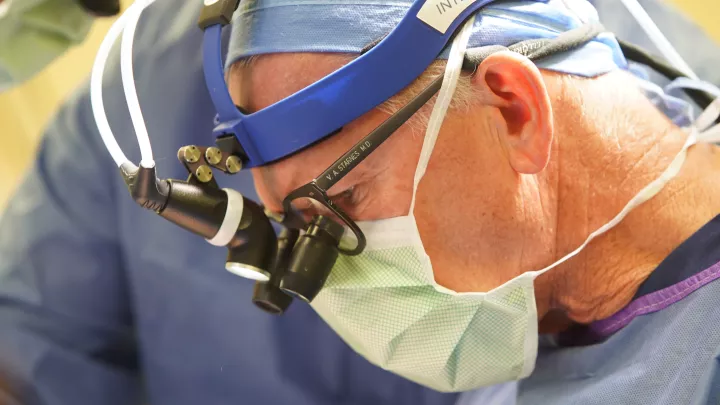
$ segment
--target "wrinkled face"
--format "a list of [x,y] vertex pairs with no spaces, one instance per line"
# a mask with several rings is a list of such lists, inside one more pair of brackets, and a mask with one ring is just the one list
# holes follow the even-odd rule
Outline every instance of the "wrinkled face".
[[[427,171],[418,191],[415,214],[425,248],[432,261],[436,279],[441,284],[458,291],[486,291],[529,269],[527,259],[543,238],[537,230],[543,227],[536,207],[541,205],[534,181],[527,181],[517,170],[536,157],[519,155],[513,143],[531,142],[522,138],[523,122],[533,120],[538,114],[516,97],[507,82],[519,79],[492,74],[492,69],[505,72],[500,58],[487,73],[481,69],[472,83],[482,91],[497,89],[496,106],[478,103],[462,111],[450,111],[446,118]],[[366,221],[407,215],[411,203],[413,179],[426,129],[406,124],[334,187],[327,192],[354,221]],[[260,57],[247,67],[234,71],[228,83],[235,103],[252,112],[262,109],[312,84],[350,61],[349,56],[326,54],[279,54]],[[376,109],[346,125],[341,132],[304,151],[272,165],[253,169],[255,184],[262,202],[271,210],[281,212],[283,200],[290,192],[314,179],[356,143],[390,116]],[[545,89],[531,89],[535,84],[528,79],[528,93],[544,94]],[[549,145],[529,145],[530,149],[549,149]],[[514,139],[505,134],[513,131],[518,132]]]

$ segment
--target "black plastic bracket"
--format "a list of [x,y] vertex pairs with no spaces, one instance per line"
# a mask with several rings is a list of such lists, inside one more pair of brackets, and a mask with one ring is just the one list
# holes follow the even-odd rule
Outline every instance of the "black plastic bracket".
[[203,30],[211,26],[219,24],[223,26],[229,24],[232,20],[232,15],[237,8],[241,0],[205,0],[203,9],[202,10],[198,22],[198,26]]
[[145,209],[151,210],[159,213],[164,209],[169,197],[170,189],[168,181],[157,178],[155,168],[137,167],[128,162],[120,166],[120,170],[129,191],[134,201]]
[[243,162],[247,162],[248,158],[246,153],[241,144],[237,138],[234,134],[230,134],[217,137],[215,142],[218,148],[225,154],[225,153],[239,157]]

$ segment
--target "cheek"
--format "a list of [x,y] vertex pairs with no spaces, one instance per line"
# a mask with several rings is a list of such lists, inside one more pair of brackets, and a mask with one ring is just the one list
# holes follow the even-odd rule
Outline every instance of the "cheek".
[[449,133],[443,132],[438,139],[424,176],[419,186],[415,214],[431,234],[456,239],[457,232],[475,222],[484,215],[490,194],[494,188],[493,183],[497,181],[497,171],[493,170],[501,164],[494,160],[489,148],[481,142],[482,136],[478,134]]
[[361,202],[362,220],[368,220],[388,218],[403,216],[408,214],[412,196],[413,179],[422,146],[423,138],[406,126],[404,126],[394,134],[382,145],[362,164],[367,176],[370,180],[365,183],[361,181],[359,186],[362,190],[363,198]]
[[419,186],[415,211],[415,215],[424,245],[434,262],[437,256],[453,256],[457,260],[462,260],[467,237],[466,232],[468,227],[472,226],[471,217],[483,210],[474,180],[481,176],[482,169],[472,165],[469,154],[462,155],[455,147],[444,147],[439,140],[425,174]]
[[487,144],[481,134],[461,136],[457,134],[446,134],[439,139],[418,192],[415,214],[423,244],[432,262],[436,281],[442,285],[457,291],[486,291],[493,287],[486,283],[500,276],[485,273],[481,278],[470,277],[481,267],[493,271],[492,266],[485,262],[498,239],[494,230],[499,211],[508,205],[500,196],[503,182],[507,180],[502,160],[493,155],[497,148]]
[[407,215],[410,207],[412,195],[412,173],[408,176],[403,177],[410,180],[404,182],[392,180],[377,184],[364,191],[367,195],[362,203],[358,220],[374,220],[398,217]]
[[272,190],[275,189],[268,184],[269,180],[266,175],[261,171],[264,169],[251,169],[256,191],[263,205],[273,212],[280,212],[283,210],[281,201]]

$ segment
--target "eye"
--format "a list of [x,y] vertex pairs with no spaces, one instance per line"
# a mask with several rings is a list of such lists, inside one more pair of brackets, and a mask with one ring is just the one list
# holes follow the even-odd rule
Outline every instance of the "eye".
[[[320,215],[334,219],[337,223],[342,223],[345,221],[337,216],[334,211],[320,202],[312,198],[303,198],[294,199],[291,204],[294,210],[300,214],[306,222],[316,215]],[[352,218],[357,203],[356,188],[351,187],[336,194],[328,195],[328,199],[331,201],[333,206],[347,215]]]
[[303,218],[306,222],[310,220],[313,216],[318,215],[329,217],[336,217],[331,210],[318,201],[311,198],[298,198],[291,203],[293,207]]
[[349,188],[338,194],[336,194],[330,197],[334,203],[342,207],[347,206],[352,206],[356,200],[354,200],[355,194],[355,185]]

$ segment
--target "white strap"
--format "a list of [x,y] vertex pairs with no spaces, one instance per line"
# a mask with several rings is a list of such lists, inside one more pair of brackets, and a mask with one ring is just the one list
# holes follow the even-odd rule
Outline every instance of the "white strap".
[[233,238],[238,228],[242,217],[244,206],[243,196],[236,191],[228,188],[222,189],[226,192],[228,199],[226,213],[220,228],[215,236],[211,239],[207,239],[208,243],[217,246],[226,246]]
[[700,132],[707,130],[715,121],[720,115],[720,98],[716,98],[700,115],[695,121],[694,125]]
[[430,158],[447,111],[455,91],[462,67],[467,46],[475,19],[474,16],[466,22],[453,42],[446,67],[443,82],[432,111],[428,125],[414,179],[413,193],[410,210],[413,214],[417,189],[420,181],[424,175]]
[[699,142],[710,143],[720,143],[720,124],[716,124],[698,135]]
[[693,129],[681,150],[661,175],[637,193],[615,217],[592,233],[588,237],[580,246],[568,254],[552,264],[540,270],[533,272],[535,277],[544,273],[575,256],[581,251],[593,240],[597,237],[607,232],[621,222],[633,209],[649,200],[659,193],[670,180],[677,176],[685,161],[688,148],[697,142],[697,131]]
[[661,52],[665,58],[669,60],[673,65],[684,73],[693,80],[698,78],[689,66],[679,54],[656,25],[652,19],[638,2],[637,0],[621,0],[621,1],[655,45]]
[[681,150],[662,174],[636,194],[618,214],[606,224],[590,234],[583,244],[556,262],[540,270],[533,272],[536,277],[576,255],[598,236],[605,233],[617,225],[630,211],[652,198],[660,192],[668,182],[678,175],[686,159],[688,149],[697,143],[711,143],[720,141],[720,125],[715,125],[701,132],[700,127],[711,125],[720,114],[720,98],[714,101],[701,115],[695,123],[689,130],[689,136]]
[[710,82],[684,77],[678,77],[664,88],[665,92],[676,97],[680,97],[684,95],[684,91],[688,89],[703,91],[711,95],[715,98],[720,97],[720,88]]

